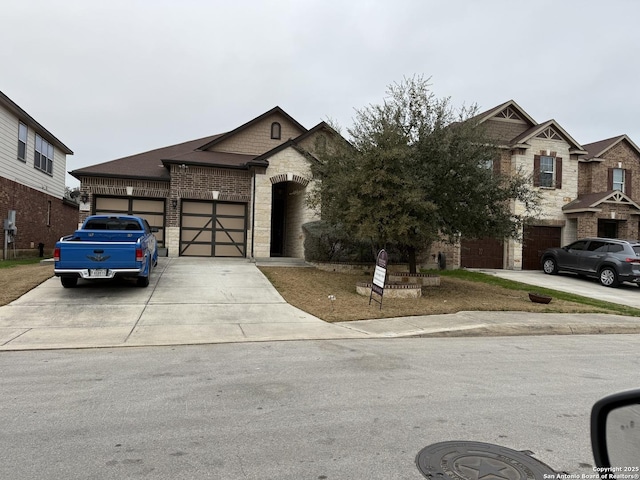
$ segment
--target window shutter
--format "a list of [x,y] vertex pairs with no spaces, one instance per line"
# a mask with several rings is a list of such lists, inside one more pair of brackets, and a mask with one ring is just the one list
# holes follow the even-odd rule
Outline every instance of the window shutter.
[[608,190],[613,190],[613,168],[608,168],[607,191]]
[[496,158],[494,158],[492,166],[493,166],[493,170],[492,172],[494,176],[496,176],[500,174],[500,170],[501,156],[496,156]]
[[626,169],[624,173],[625,179],[625,194],[630,197],[632,197],[632,174],[631,170],[627,169]]
[[558,190],[562,188],[562,158],[558,157],[555,159],[556,179],[555,186]]
[[534,164],[533,181],[533,185],[536,186],[540,186],[540,156],[538,155],[534,155]]

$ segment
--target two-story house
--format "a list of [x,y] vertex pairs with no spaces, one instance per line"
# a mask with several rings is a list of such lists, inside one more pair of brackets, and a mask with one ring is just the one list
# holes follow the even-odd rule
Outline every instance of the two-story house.
[[281,256],[304,258],[302,224],[318,218],[318,214],[307,207],[305,199],[308,186],[311,181],[310,162],[315,161],[314,152],[317,145],[336,133],[323,122],[308,130],[278,106],[228,132],[165,147],[69,172],[81,181],[82,202],[80,208],[80,220],[92,213],[125,213],[141,215],[159,230],[157,236],[159,243],[166,248],[169,256],[198,256],[259,258]]
[[[37,250],[39,244],[44,244],[45,251],[51,251],[56,241],[63,235],[70,233],[77,227],[78,215],[78,207],[76,203],[65,198],[66,155],[74,154],[69,148],[2,92],[0,92],[0,215],[2,219],[14,218],[17,231],[2,258],[10,258],[19,251]],[[4,248],[4,238],[0,245],[0,249]]]
[[[540,269],[540,255],[546,248],[567,243],[576,237],[577,225],[568,218],[564,207],[578,197],[578,183],[580,159],[587,154],[586,150],[553,119],[539,124],[515,102],[511,100],[478,115],[476,119],[486,128],[487,135],[499,149],[500,155],[494,162],[493,169],[507,175],[518,172],[531,176],[533,184],[541,194],[540,214],[525,226],[522,238],[502,240],[489,238],[477,239],[460,239],[459,265],[463,267],[523,269]],[[515,201],[512,206],[514,213],[523,214],[523,206]]]
[[578,194],[577,198],[563,207],[563,212],[571,223],[576,225],[571,229],[576,231],[578,238],[593,236],[614,238],[639,239],[640,204],[640,168],[640,148],[626,135],[621,135],[616,137],[584,145],[587,154],[581,158],[579,165]]

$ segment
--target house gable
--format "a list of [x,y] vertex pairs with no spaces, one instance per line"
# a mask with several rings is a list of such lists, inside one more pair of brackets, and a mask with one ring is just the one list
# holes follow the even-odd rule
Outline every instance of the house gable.
[[275,108],[237,128],[232,131],[222,135],[213,141],[199,147],[199,150],[241,154],[248,155],[260,155],[308,131],[279,107]]
[[582,195],[575,200],[562,207],[565,214],[573,213],[596,212],[600,212],[605,204],[612,204],[629,207],[634,214],[640,214],[640,206],[624,193],[620,191],[615,190],[599,193],[594,193]]
[[615,137],[586,145],[585,148],[588,152],[585,159],[580,162],[580,184],[579,193],[584,194],[595,192],[602,192],[613,189],[614,170],[622,170],[625,193],[635,199],[640,198],[634,185],[640,178],[640,149],[625,135]]
[[537,124],[516,102],[510,100],[474,117],[477,121],[485,127],[487,136],[500,145],[510,145],[513,139],[517,137]]

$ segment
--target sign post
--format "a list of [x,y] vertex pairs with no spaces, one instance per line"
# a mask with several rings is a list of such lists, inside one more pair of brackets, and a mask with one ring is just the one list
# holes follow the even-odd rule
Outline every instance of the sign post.
[[[388,260],[388,256],[386,251],[383,249],[379,251],[376,262],[369,303],[370,306],[372,300],[379,303],[381,310],[386,277],[386,272]],[[375,292],[381,298],[378,300],[372,296]]]

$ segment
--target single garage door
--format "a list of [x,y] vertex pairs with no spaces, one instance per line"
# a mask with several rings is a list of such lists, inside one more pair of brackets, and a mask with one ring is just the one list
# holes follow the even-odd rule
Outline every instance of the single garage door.
[[246,238],[247,234],[246,227],[246,204],[242,203],[199,201],[183,200],[182,205],[180,236],[180,256],[246,257]]
[[165,203],[164,199],[159,200],[142,198],[122,197],[107,197],[97,196],[95,199],[94,214],[116,213],[134,215],[139,216],[147,220],[150,226],[159,229],[155,234],[159,246],[164,246],[164,235]]
[[504,250],[504,243],[502,239],[488,238],[469,240],[471,239],[462,240],[461,245],[461,267],[466,268],[481,268],[502,269],[504,264],[503,262]]
[[548,248],[557,247],[561,247],[561,227],[539,226],[525,226],[524,231],[523,254],[523,270],[538,270],[542,268],[540,262],[543,252]]

